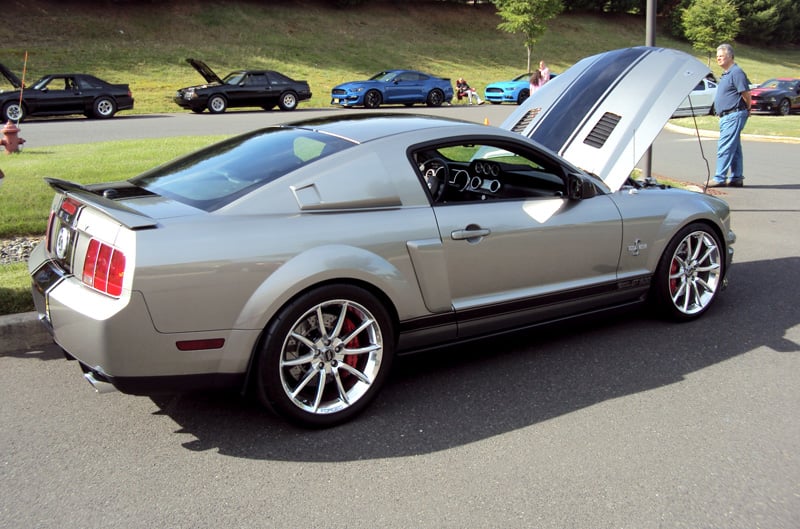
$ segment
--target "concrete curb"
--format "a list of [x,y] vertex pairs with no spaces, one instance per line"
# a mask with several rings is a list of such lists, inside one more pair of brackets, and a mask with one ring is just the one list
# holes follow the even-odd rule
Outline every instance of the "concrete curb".
[[[719,131],[702,130],[702,129],[697,130],[672,124],[668,122],[664,128],[670,131],[681,134],[694,136],[698,135],[703,138],[719,139]],[[742,134],[742,139],[747,140],[769,142],[775,142],[793,144],[800,144],[800,138],[762,135],[748,134]]]
[[52,337],[47,331],[45,327],[39,320],[37,312],[29,312],[17,314],[0,316],[0,355],[39,347],[53,343]]

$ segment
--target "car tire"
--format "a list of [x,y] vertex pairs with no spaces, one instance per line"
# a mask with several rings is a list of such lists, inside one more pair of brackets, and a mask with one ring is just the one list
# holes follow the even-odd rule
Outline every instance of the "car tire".
[[530,97],[530,91],[526,89],[522,89],[518,95],[517,100],[517,105],[520,105]]
[[207,104],[207,108],[211,114],[217,114],[224,113],[227,108],[227,101],[222,95],[216,94],[209,98]]
[[697,318],[709,308],[722,288],[724,275],[724,248],[717,233],[708,225],[701,223],[693,223],[680,230],[667,246],[659,262],[652,288],[657,308],[666,316],[677,321],[689,321]]
[[376,90],[369,90],[364,96],[364,104],[363,102],[365,108],[376,109],[381,105],[382,101],[382,97],[380,93]]
[[791,102],[787,99],[782,99],[777,107],[777,114],[782,116],[786,116],[790,114],[791,110]]
[[296,93],[290,91],[282,94],[281,95],[278,102],[279,108],[284,111],[288,111],[295,110],[298,104],[298,98]]
[[444,96],[443,92],[439,89],[432,89],[429,93],[426,99],[426,105],[430,107],[439,107],[443,104],[444,100]]
[[[354,285],[331,284],[306,292],[285,306],[268,326],[258,351],[256,365],[256,388],[260,401],[279,415],[300,426],[312,428],[330,427],[349,420],[366,408],[385,382],[394,354],[394,332],[388,312],[382,303],[368,291]],[[319,319],[324,323],[320,329]]]
[[98,119],[107,119],[113,117],[116,112],[116,104],[113,98],[103,96],[94,101],[92,109],[92,115]]
[[19,102],[12,101],[4,105],[2,112],[3,120],[4,123],[10,121],[18,123],[22,121],[25,117],[25,111],[24,106],[19,104]]

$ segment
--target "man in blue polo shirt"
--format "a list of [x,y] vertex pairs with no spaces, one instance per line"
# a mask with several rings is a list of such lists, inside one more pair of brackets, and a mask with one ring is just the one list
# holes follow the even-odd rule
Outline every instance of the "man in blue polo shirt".
[[[734,50],[729,44],[721,44],[716,51],[717,63],[724,71],[718,83],[714,104],[715,111],[720,118],[720,136],[718,140],[716,174],[707,187],[742,187],[744,175],[742,148],[740,135],[746,123],[750,111],[751,97],[748,78],[741,68],[734,62]],[[730,170],[730,179],[727,178]]]

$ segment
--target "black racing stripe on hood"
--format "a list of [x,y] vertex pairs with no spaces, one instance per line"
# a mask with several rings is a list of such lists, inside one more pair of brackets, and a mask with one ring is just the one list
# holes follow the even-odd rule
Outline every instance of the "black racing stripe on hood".
[[625,72],[651,52],[654,48],[641,47],[619,50],[605,54],[587,69],[565,89],[552,109],[540,120],[530,137],[555,152],[564,152],[571,142],[569,137],[579,130],[583,123],[592,113],[593,109],[602,104],[606,96],[620,80]]

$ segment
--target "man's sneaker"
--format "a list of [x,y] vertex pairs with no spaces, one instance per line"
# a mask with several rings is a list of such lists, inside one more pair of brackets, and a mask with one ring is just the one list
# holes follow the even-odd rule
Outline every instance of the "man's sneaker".
[[728,182],[727,187],[743,187],[743,181],[742,179],[738,179],[736,180],[732,180]]
[[704,187],[709,188],[714,188],[727,187],[727,185],[725,181],[712,180]]

